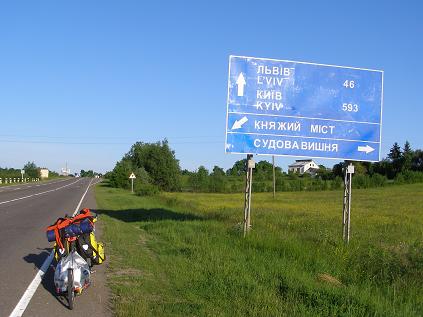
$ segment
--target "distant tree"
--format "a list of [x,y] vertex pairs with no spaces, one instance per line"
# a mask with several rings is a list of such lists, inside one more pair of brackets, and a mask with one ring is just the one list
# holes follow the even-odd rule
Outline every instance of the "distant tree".
[[372,169],[374,173],[377,173],[385,176],[391,179],[395,177],[395,174],[394,174],[392,162],[388,159],[383,159],[382,161],[374,163],[372,166]]
[[[21,174],[20,169],[6,168],[0,168],[0,178],[20,178],[21,176]],[[25,177],[27,177],[26,175]]]
[[423,172],[423,151],[419,149],[414,151],[413,154],[411,165],[412,170],[417,171]]
[[373,175],[375,173],[374,170],[374,164],[371,162],[361,162],[361,163],[365,168],[367,172],[368,175]]
[[115,167],[111,173],[109,177],[110,185],[113,187],[127,188],[126,189],[130,188],[130,183],[131,185],[129,178],[130,175],[133,170],[132,162],[128,159],[122,159],[121,161],[117,162]]
[[210,193],[211,192],[223,192],[225,191],[226,177],[225,173],[223,169],[217,166],[214,166],[212,173],[210,174],[208,184]]
[[388,157],[391,161],[392,165],[392,170],[395,177],[401,170],[402,162],[402,154],[401,149],[397,142],[395,142],[388,155]]
[[177,191],[181,188],[180,177],[181,173],[179,163],[175,156],[175,152],[170,149],[167,139],[160,142],[152,143],[137,142],[133,145],[130,150],[125,156],[124,159],[132,162],[133,168],[144,168],[150,177],[153,184],[159,187],[159,189],[167,191]]
[[323,180],[330,180],[334,178],[334,176],[331,170],[327,168],[323,165],[319,165],[319,169],[316,174],[317,178],[319,178]]
[[207,191],[208,187],[208,178],[209,174],[208,170],[203,166],[200,166],[197,171],[190,176],[189,182],[193,190],[199,192],[203,192]]
[[98,173],[96,173],[92,170],[84,171],[86,170],[81,170],[80,172],[80,176],[83,177],[93,177]]
[[344,176],[344,170],[345,164],[344,162],[340,162],[340,163],[335,164],[332,169],[332,174],[333,172],[334,177],[339,177],[343,178]]
[[411,170],[412,165],[413,153],[410,143],[407,140],[404,145],[402,154],[401,171],[406,171]]
[[239,176],[245,174],[246,170],[246,164],[247,160],[245,159],[241,159],[243,160],[239,160],[234,163],[233,167],[227,170],[226,173],[229,176]]
[[214,176],[224,176],[225,174],[225,173],[224,169],[218,166],[214,166],[211,174],[209,175]]
[[390,150],[389,155],[388,153],[388,158],[392,160],[392,161],[400,159],[402,154],[401,149],[397,142],[396,141]]
[[412,154],[412,151],[411,146],[409,142],[410,141],[406,141],[404,145],[403,152],[405,154]]
[[50,179],[52,177],[59,177],[59,173],[58,173],[54,171],[49,171],[49,175]]
[[367,174],[367,169],[365,164],[362,163],[364,162],[353,162],[354,168],[354,174],[357,175],[363,175]]
[[23,168],[25,172],[25,177],[35,178],[39,176],[38,173],[38,168],[34,162],[27,162],[24,166],[24,168]]
[[339,177],[344,178],[345,174],[345,169],[351,162],[354,166],[354,171],[355,175],[363,175],[367,173],[367,169],[366,165],[361,162],[344,161],[339,163],[335,164],[332,169],[332,177],[334,178]]
[[113,173],[113,171],[109,171],[104,174],[104,178],[109,179],[112,177]]
[[254,171],[254,179],[258,181],[271,180],[273,176],[273,164],[263,160],[256,163]]

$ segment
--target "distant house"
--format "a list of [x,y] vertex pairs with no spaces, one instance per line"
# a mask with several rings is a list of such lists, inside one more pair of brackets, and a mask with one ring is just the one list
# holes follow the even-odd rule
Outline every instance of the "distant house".
[[46,168],[40,168],[39,171],[39,175],[41,179],[44,179],[49,177],[49,170]]
[[61,175],[64,176],[70,176],[71,172],[72,171],[68,168],[62,168],[61,171]]
[[319,169],[319,167],[313,160],[309,159],[305,159],[303,160],[297,160],[292,164],[288,166],[288,171],[291,172],[297,173],[301,175],[305,174],[303,173],[308,173],[314,176]]

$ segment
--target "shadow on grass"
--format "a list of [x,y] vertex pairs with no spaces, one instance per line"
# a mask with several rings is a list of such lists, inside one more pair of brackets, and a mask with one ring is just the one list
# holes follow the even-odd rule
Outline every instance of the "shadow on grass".
[[103,214],[108,216],[119,220],[125,222],[153,222],[169,220],[180,221],[184,221],[205,220],[205,218],[191,214],[178,212],[175,212],[171,210],[161,208],[149,209],[144,209],[140,208],[140,209],[113,210],[95,210],[99,215]]

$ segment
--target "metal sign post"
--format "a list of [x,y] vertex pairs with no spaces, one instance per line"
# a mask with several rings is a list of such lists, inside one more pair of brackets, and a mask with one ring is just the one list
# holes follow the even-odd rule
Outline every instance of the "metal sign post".
[[131,191],[133,194],[134,190],[134,179],[136,179],[136,177],[134,173],[132,172],[130,176],[129,175],[129,179],[131,179]]
[[255,163],[252,158],[253,157],[252,153],[247,155],[246,170],[246,184],[245,191],[244,212],[244,238],[249,230],[250,230],[251,226],[251,206],[252,180],[253,170],[255,167]]
[[343,238],[345,242],[345,243],[349,243],[350,237],[350,232],[351,198],[352,175],[354,174],[354,166],[351,162],[345,169],[344,188],[343,211]]
[[276,186],[275,173],[275,158],[273,154],[272,158],[273,170],[273,199],[275,199]]

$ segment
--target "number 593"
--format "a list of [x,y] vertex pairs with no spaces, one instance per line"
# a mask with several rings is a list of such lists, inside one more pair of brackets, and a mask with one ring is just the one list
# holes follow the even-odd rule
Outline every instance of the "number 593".
[[343,103],[342,105],[342,109],[343,111],[352,112],[358,112],[359,110],[359,106],[356,104],[347,103]]

